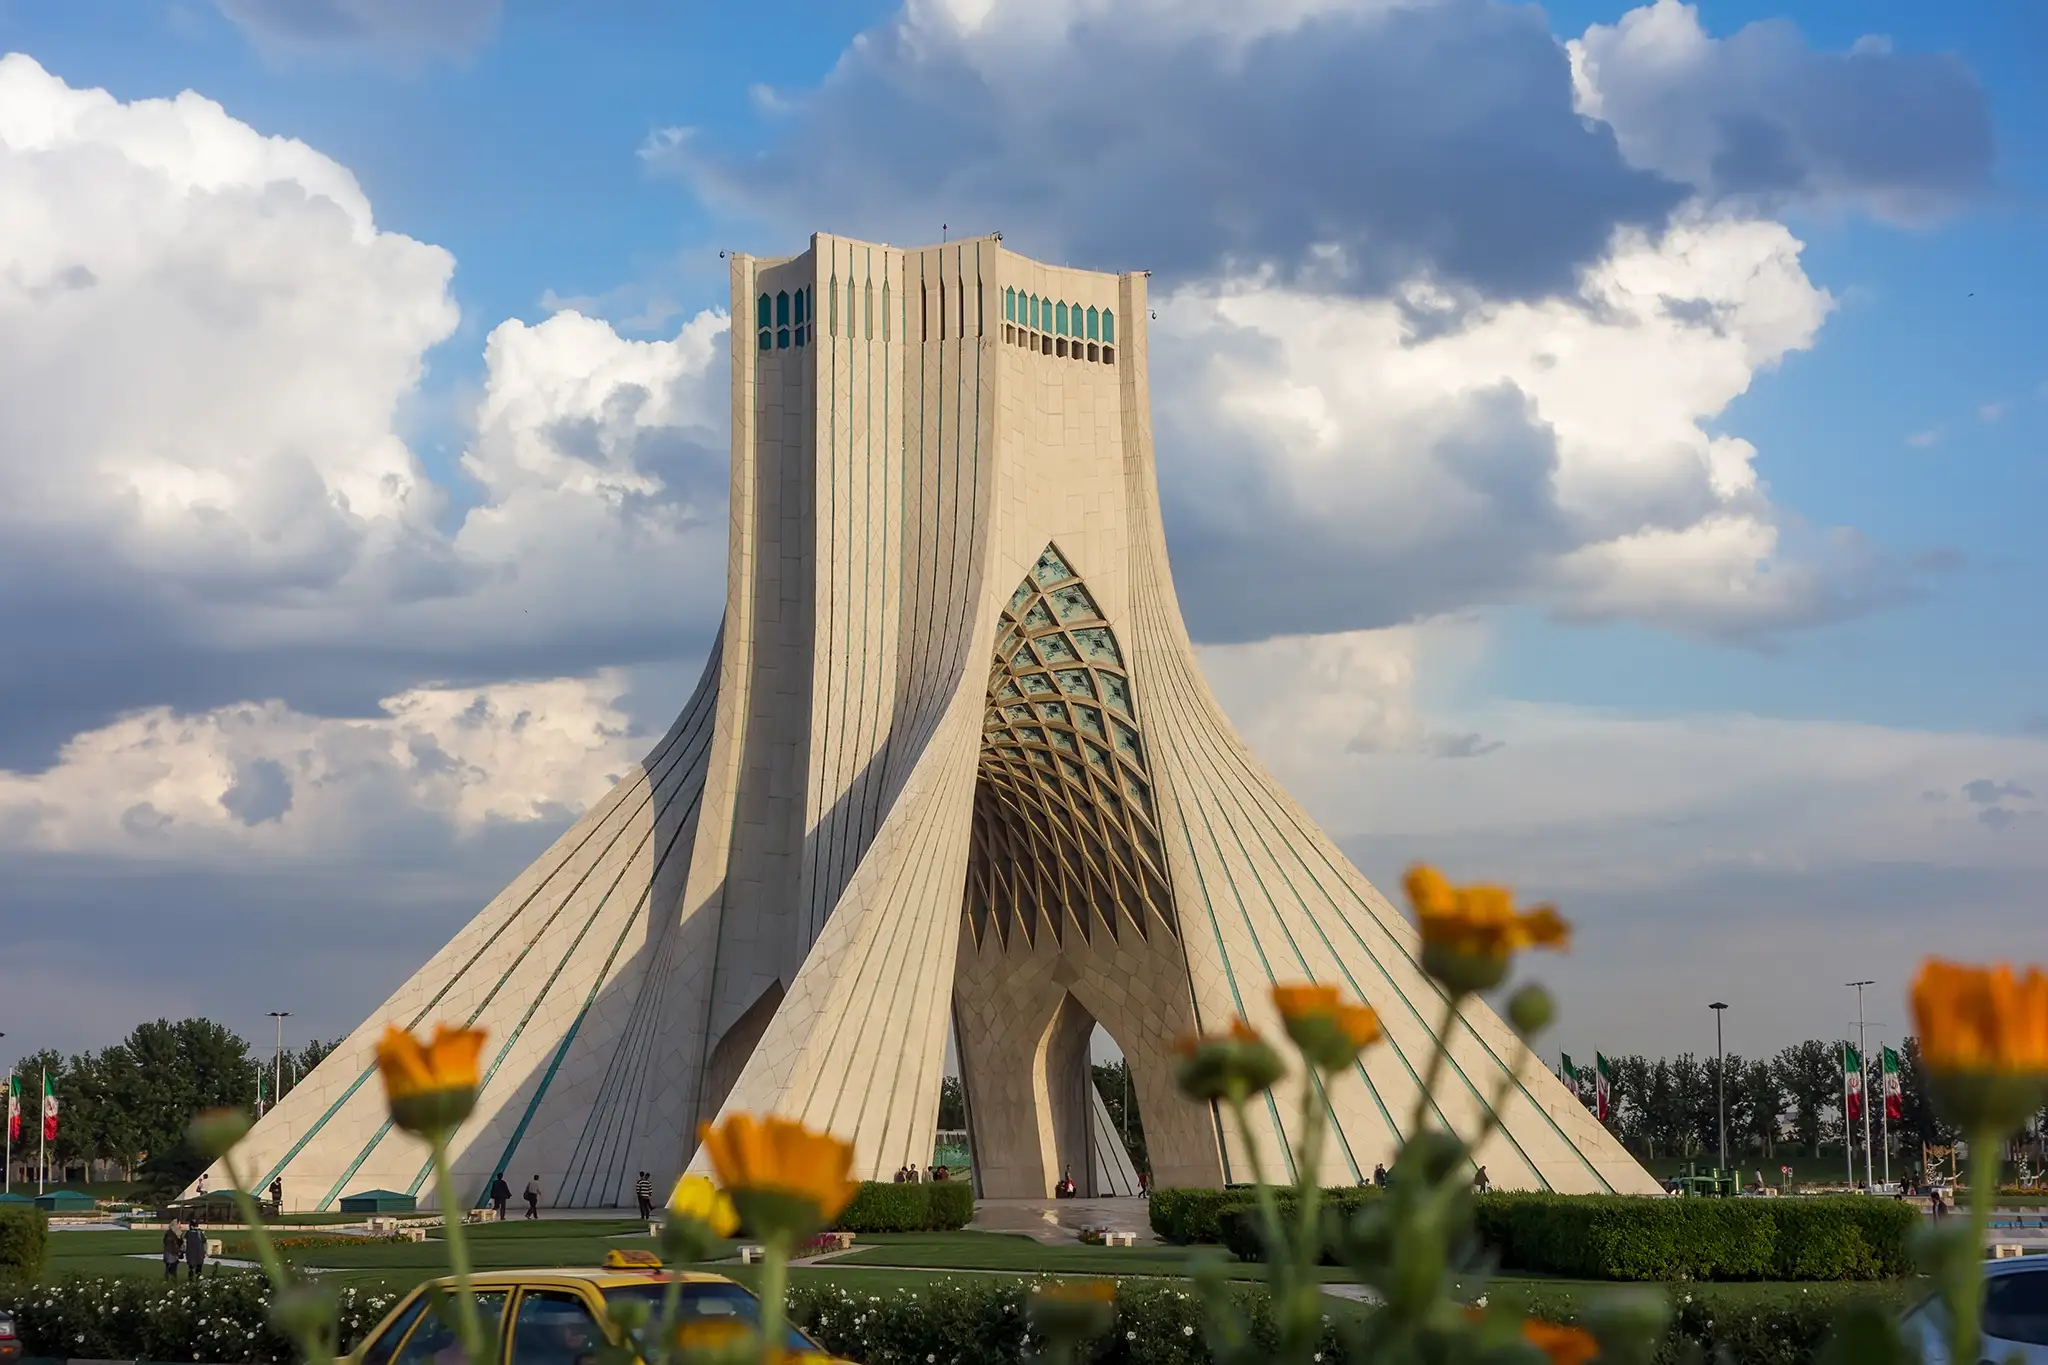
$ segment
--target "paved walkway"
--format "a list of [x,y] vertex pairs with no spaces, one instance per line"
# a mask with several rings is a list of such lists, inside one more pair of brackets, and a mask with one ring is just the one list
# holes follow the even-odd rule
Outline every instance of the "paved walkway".
[[1156,1245],[1158,1240],[1150,1228],[1148,1200],[1142,1198],[981,1200],[977,1203],[974,1219],[967,1225],[969,1230],[1023,1234],[1049,1246],[1075,1242],[1083,1228],[1096,1227],[1133,1234],[1135,1245]]

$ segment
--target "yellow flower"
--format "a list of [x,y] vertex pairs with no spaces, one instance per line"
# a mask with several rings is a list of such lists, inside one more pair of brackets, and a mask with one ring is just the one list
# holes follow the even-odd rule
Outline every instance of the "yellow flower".
[[375,1052],[392,1118],[400,1128],[431,1138],[447,1135],[473,1110],[478,1083],[480,1053],[486,1038],[484,1031],[437,1024],[432,1040],[424,1046],[404,1029],[388,1027]]
[[1308,984],[1275,985],[1271,994],[1289,1035],[1308,1058],[1328,1072],[1350,1065],[1363,1048],[1380,1038],[1381,1029],[1377,1014],[1367,1006],[1343,1004],[1335,986]]
[[1552,1365],[1584,1365],[1598,1357],[1600,1348],[1597,1340],[1590,1333],[1578,1328],[1551,1323],[1535,1319],[1526,1319],[1521,1325],[1521,1334],[1528,1343],[1544,1353]]
[[734,1114],[719,1128],[703,1124],[698,1132],[716,1172],[740,1217],[758,1236],[804,1237],[830,1222],[851,1199],[859,1187],[850,1178],[852,1146],[828,1134],[812,1132],[799,1123],[775,1117],[759,1120],[748,1114]]
[[1455,887],[1434,868],[1419,863],[1409,869],[1404,882],[1423,940],[1423,966],[1438,980],[1462,993],[1489,989],[1503,980],[1514,952],[1530,947],[1565,949],[1569,943],[1570,927],[1548,903],[1517,913],[1510,888],[1486,884]]
[[1234,1018],[1227,1033],[1219,1035],[1193,1035],[1182,1038],[1175,1047],[1184,1057],[1176,1072],[1181,1092],[1198,1101],[1224,1100],[1236,1104],[1271,1087],[1286,1071],[1279,1054],[1241,1018]]
[[1933,1097],[1946,1116],[1979,1137],[1989,1128],[2009,1134],[2037,1108],[2048,1089],[2048,978],[2036,966],[2017,976],[2009,963],[1985,969],[1930,959],[1923,964],[1912,986],[1912,1007]]
[[730,1236],[738,1227],[738,1216],[728,1196],[704,1176],[685,1176],[677,1182],[666,1208],[671,1217],[692,1218],[708,1226],[720,1237]]
[[704,1176],[684,1176],[676,1184],[667,1205],[667,1216],[660,1231],[663,1254],[672,1262],[694,1262],[706,1259],[717,1243],[733,1234],[739,1223],[739,1217],[730,1198]]

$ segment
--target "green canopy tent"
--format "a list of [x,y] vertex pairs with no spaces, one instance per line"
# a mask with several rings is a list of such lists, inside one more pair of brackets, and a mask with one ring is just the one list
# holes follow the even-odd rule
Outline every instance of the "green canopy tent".
[[341,1212],[349,1214],[389,1214],[412,1213],[418,1210],[415,1196],[381,1189],[374,1189],[344,1196],[339,1205]]

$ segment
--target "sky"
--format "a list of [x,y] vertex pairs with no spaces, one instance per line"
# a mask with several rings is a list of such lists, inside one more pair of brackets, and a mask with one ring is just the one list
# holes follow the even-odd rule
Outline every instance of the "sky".
[[648,1],[0,0],[0,1033],[0,1052],[104,1047],[144,1019],[201,1012],[261,1040],[279,1008],[300,1038],[345,1033],[641,756],[688,696],[723,603],[727,471],[725,249],[788,254],[819,230],[908,244],[998,229],[1022,253],[1099,270],[1152,269],[1152,391],[1169,552],[1205,669],[1249,744],[1381,887],[1417,858],[1557,903],[1578,929],[1571,954],[1531,964],[1563,1002],[1555,1043],[1575,1052],[1711,1050],[1715,999],[1739,1053],[1843,1034],[1865,977],[1873,1041],[1907,1028],[1903,988],[1920,957],[2048,957],[2048,643],[2040,521],[2048,500],[2048,251],[2048,11],[2014,3],[1491,3],[1486,0],[786,0],[774,9]]

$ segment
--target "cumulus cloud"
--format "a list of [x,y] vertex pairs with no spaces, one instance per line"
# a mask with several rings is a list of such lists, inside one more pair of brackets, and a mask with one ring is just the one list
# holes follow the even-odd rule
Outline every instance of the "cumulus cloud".
[[1263,277],[1184,287],[1161,298],[1151,339],[1163,493],[1182,600],[1199,635],[1223,640],[1379,626],[1476,604],[1534,599],[1575,617],[1636,619],[1708,636],[1740,636],[1827,619],[1859,608],[1893,586],[1888,568],[1851,536],[1820,543],[1812,560],[1789,560],[1749,442],[1711,430],[1711,423],[1760,371],[1810,344],[1833,303],[1800,269],[1800,243],[1779,223],[1700,217],[1653,236],[1627,233],[1569,297],[1485,304],[1440,329],[1417,328],[1411,303],[1332,296],[1277,285]]
[[372,711],[377,700],[433,676],[467,682],[578,672],[700,648],[722,601],[727,402],[720,358],[724,316],[705,312],[668,340],[625,341],[603,323],[571,314],[492,331],[476,439],[463,462],[478,489],[439,487],[394,430],[395,413],[418,392],[428,353],[458,325],[446,251],[379,228],[353,175],[300,141],[263,136],[199,95],[121,103],[103,91],[74,89],[20,55],[0,58],[0,349],[16,359],[0,375],[0,633],[36,647],[0,652],[0,686],[15,702],[0,719],[0,766],[47,762],[63,739],[140,705],[202,710],[257,695],[326,713]]
[[1374,0],[1264,5],[911,0],[895,18],[858,37],[819,89],[790,101],[776,141],[762,154],[729,157],[686,128],[654,137],[643,153],[731,209],[800,230],[821,228],[900,241],[931,240],[942,220],[964,230],[1002,229],[1020,249],[1047,259],[1118,269],[1150,267],[1172,281],[1272,266],[1288,277],[1311,268],[1331,289],[1380,291],[1420,273],[1497,297],[1570,289],[1579,267],[1599,259],[1616,224],[1657,225],[1685,191],[1623,162],[1610,132],[1573,112],[1569,64],[1535,8],[1465,0],[1416,5]]
[[457,56],[473,51],[493,34],[500,18],[501,0],[290,0],[216,0],[222,12],[265,48],[282,53],[365,52],[396,57]]
[[1696,6],[1676,0],[1655,0],[1568,43],[1579,109],[1613,129],[1630,164],[1688,183],[1712,198],[1740,200],[1766,210],[1789,205],[1857,209],[1894,221],[1921,222],[1954,210],[1990,189],[1995,150],[1987,96],[1967,66],[1953,54],[1899,52],[1879,37],[1865,38],[1841,53],[1814,52],[1787,19],[1756,21],[1723,40],[1710,37],[1700,25]]
[[[1575,619],[1631,619],[1713,638],[1747,639],[1854,614],[1902,593],[1913,568],[1846,530],[1810,529],[1772,504],[1748,442],[1711,426],[1760,371],[1812,342],[1833,301],[1803,274],[1800,242],[1748,200],[1718,207],[1660,168],[1631,167],[1605,121],[1582,116],[1592,72],[1623,119],[1634,79],[1685,11],[1636,11],[1619,49],[1594,32],[1573,63],[1536,8],[1461,1],[1315,0],[1274,6],[1002,0],[909,0],[896,16],[858,38],[818,89],[798,96],[764,152],[729,156],[687,128],[655,137],[644,152],[728,207],[792,230],[818,225],[902,240],[926,240],[934,223],[997,227],[1024,253],[1107,268],[1154,267],[1153,392],[1170,541],[1193,629],[1217,641],[1376,627],[1476,605],[1531,600]],[[1733,46],[1738,64],[1772,49],[1747,36]]]
[[316,862],[347,860],[374,846],[382,855],[394,838],[405,843],[464,838],[497,823],[560,824],[587,807],[638,759],[646,741],[633,735],[622,702],[624,675],[610,670],[591,677],[502,684],[476,689],[419,688],[385,699],[374,717],[354,719],[311,716],[279,702],[240,704],[192,714],[154,706],[70,739],[56,764],[34,773],[0,771],[0,846],[16,851],[108,855],[165,862],[206,862],[227,854]]

